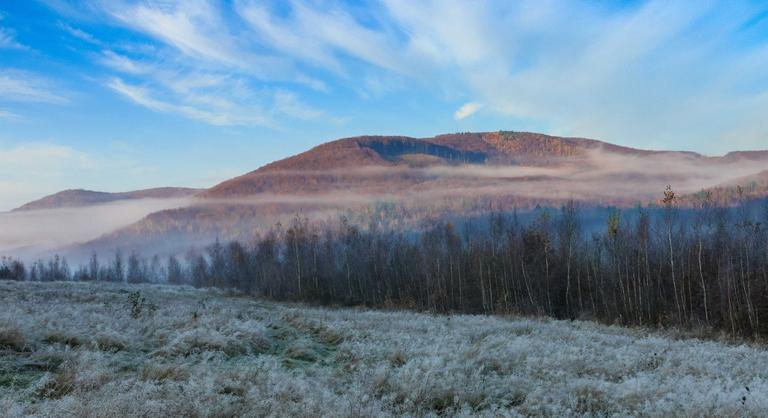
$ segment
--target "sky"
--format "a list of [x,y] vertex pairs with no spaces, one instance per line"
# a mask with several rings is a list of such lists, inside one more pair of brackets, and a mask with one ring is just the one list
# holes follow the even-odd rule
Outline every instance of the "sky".
[[703,1],[441,0],[324,1],[320,0],[136,1],[0,0],[0,211],[69,187],[117,192],[159,186],[206,187],[333,139],[364,134],[427,136],[453,132],[512,130],[594,138],[640,148],[691,150],[712,155],[739,149],[768,149],[768,2]]

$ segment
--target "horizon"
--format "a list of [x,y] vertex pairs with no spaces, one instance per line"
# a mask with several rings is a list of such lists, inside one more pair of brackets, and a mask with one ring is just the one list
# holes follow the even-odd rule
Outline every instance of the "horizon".
[[429,137],[442,133],[510,130],[595,139],[634,148],[700,152],[706,155],[767,148],[768,126],[760,122],[768,108],[768,6],[759,2],[690,4],[685,2],[631,1],[608,4],[552,2],[428,2],[416,4],[395,0],[352,2],[301,1],[256,3],[252,1],[126,2],[45,0],[0,3],[0,212],[69,188],[115,192],[161,187],[207,187],[331,140],[365,134]]

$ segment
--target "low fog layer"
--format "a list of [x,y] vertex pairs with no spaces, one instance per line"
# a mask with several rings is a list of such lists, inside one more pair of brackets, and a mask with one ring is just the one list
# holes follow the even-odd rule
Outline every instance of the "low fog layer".
[[28,255],[54,249],[69,244],[87,241],[136,222],[151,213],[161,210],[184,206],[191,201],[187,198],[179,199],[146,199],[116,202],[88,207],[38,210],[19,212],[0,213],[0,253]]
[[[737,160],[726,160],[714,158],[699,158],[687,153],[661,153],[650,156],[626,155],[591,149],[584,158],[562,160],[553,166],[495,166],[491,165],[437,166],[424,169],[427,173],[443,178],[455,178],[473,180],[487,179],[508,180],[538,180],[499,183],[489,182],[479,188],[473,186],[470,190],[453,189],[449,191],[464,194],[471,192],[486,194],[509,194],[546,199],[563,199],[588,200],[596,197],[624,199],[635,198],[639,201],[645,201],[653,196],[659,196],[667,184],[671,184],[679,193],[692,193],[761,172],[768,167],[768,161],[743,159]],[[431,189],[433,193],[444,194],[438,189]]]
[[[328,182],[327,187],[334,193],[276,194],[265,193],[236,199],[218,200],[219,203],[296,203],[300,201],[308,204],[333,202],[341,204],[348,202],[362,203],[373,200],[395,200],[395,196],[428,204],[430,199],[452,196],[514,196],[545,201],[570,199],[598,203],[618,204],[655,201],[669,183],[678,194],[689,194],[761,172],[768,167],[768,160],[709,158],[690,153],[676,152],[645,154],[621,154],[595,149],[580,157],[552,159],[535,166],[513,165],[433,165],[424,167],[394,166],[367,166],[342,170],[286,170],[257,173],[257,177],[263,179],[284,176],[295,177],[297,182],[303,177],[329,176],[340,179],[339,183]],[[368,192],[379,182],[393,180],[387,176],[410,174],[414,175],[403,180],[407,186],[387,193]],[[356,193],[344,193],[338,189],[347,184],[354,185]],[[367,183],[354,184],[356,178]]]
[[[198,207],[192,211],[171,212],[150,221],[153,232],[171,230],[174,225],[184,240],[192,239],[182,231],[198,231],[198,238],[212,236],[231,237],[233,228],[249,235],[255,225],[271,225],[289,215],[300,214],[307,217],[331,217],[378,202],[402,203],[412,208],[438,205],[451,198],[505,198],[514,205],[524,205],[536,202],[546,205],[573,199],[587,203],[624,206],[657,201],[668,183],[680,194],[687,194],[752,175],[766,169],[767,162],[745,159],[706,158],[687,153],[662,153],[646,155],[630,155],[591,150],[581,157],[556,160],[537,166],[491,165],[441,165],[422,167],[409,167],[405,165],[365,167],[347,170],[305,171],[298,170],[267,172],[259,176],[297,176],[301,177],[331,176],[330,183],[318,182],[321,191],[314,193],[278,193],[268,192],[234,198],[191,199],[187,198],[129,200],[82,208],[68,208],[9,213],[0,213],[0,253],[28,258],[73,244],[87,242],[134,224],[150,214],[168,209]],[[130,228],[98,244],[108,244],[110,252],[123,241],[140,239],[149,227]],[[415,173],[403,183],[383,181],[389,174]],[[220,209],[232,205],[266,208],[250,210]],[[345,190],[347,184],[354,184],[358,177],[365,180],[362,187]],[[176,240],[155,236],[168,245]],[[368,189],[368,184],[381,184],[387,187]],[[333,175],[345,180],[335,183]]]

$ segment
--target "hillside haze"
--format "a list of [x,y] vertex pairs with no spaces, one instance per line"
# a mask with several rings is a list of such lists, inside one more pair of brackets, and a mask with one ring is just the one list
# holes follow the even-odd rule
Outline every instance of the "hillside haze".
[[48,209],[81,207],[97,205],[122,200],[151,199],[163,199],[187,197],[192,196],[198,192],[198,189],[174,187],[163,187],[126,192],[121,192],[113,193],[78,189],[62,191],[25,204],[12,211],[24,211],[40,209]]
[[568,201],[576,201],[585,206],[613,205],[626,207],[657,202],[666,185],[672,185],[685,202],[693,202],[702,190],[709,190],[711,199],[727,205],[741,188],[751,198],[767,196],[765,173],[768,166],[768,151],[742,151],[716,157],[705,156],[694,152],[641,150],[591,139],[552,136],[534,133],[500,131],[493,132],[448,134],[427,138],[396,136],[364,136],[335,140],[223,182],[208,189],[161,188],[122,193],[106,193],[77,190],[65,191],[22,206],[17,211],[99,205],[109,202],[153,199],[188,198],[181,203],[147,214],[141,221],[104,232],[104,236],[81,247],[86,249],[113,248],[119,245],[172,251],[178,241],[191,245],[203,244],[217,238],[249,240],[279,222],[286,222],[296,215],[309,218],[328,219],[343,215],[364,222],[376,221],[406,225],[440,217],[536,206],[558,206]]
[[250,173],[224,182],[202,193],[201,197],[214,198],[238,197],[268,192],[277,193],[327,192],[341,190],[364,192],[397,192],[434,179],[429,170],[418,170],[438,167],[477,166],[506,167],[555,167],[586,158],[590,150],[603,149],[623,155],[648,155],[654,152],[638,150],[587,139],[555,137],[532,133],[495,132],[440,135],[432,138],[416,138],[397,136],[365,136],[342,139],[323,144],[303,153],[267,165]]
[[[537,181],[569,178],[578,183],[595,182],[603,174],[606,180],[617,175],[625,180],[658,179],[651,190],[632,190],[629,196],[630,200],[643,201],[648,199],[648,193],[664,187],[664,181],[673,181],[688,191],[718,184],[731,174],[711,172],[728,167],[734,168],[742,176],[754,175],[768,160],[768,151],[734,152],[721,157],[708,157],[692,152],[640,150],[590,139],[558,137],[526,132],[487,132],[440,135],[432,138],[415,138],[395,136],[366,136],[342,139],[323,144],[303,153],[272,163],[239,177],[225,181],[201,193],[202,198],[236,198],[268,193],[279,195],[340,192],[401,194],[408,191],[455,192],[464,188],[509,186],[509,181]],[[594,199],[578,186],[568,198],[588,201]],[[527,195],[526,187],[511,187],[503,193]],[[604,192],[609,202],[612,196],[627,194],[622,189]],[[552,197],[543,192],[539,197],[546,199]]]

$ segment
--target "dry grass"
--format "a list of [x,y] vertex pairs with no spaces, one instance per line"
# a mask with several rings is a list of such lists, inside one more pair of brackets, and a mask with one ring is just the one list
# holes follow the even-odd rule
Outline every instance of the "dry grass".
[[25,339],[21,331],[18,326],[8,323],[4,324],[0,324],[0,349],[5,349],[15,351],[23,351],[25,348]]
[[[182,287],[144,286],[125,288],[113,285],[80,283],[0,283],[0,380],[0,410],[4,417],[168,417],[224,417],[511,416],[768,416],[768,352],[760,347],[681,338],[578,321],[570,322],[473,316],[437,316],[405,312],[383,312],[348,309],[323,309],[273,303]],[[143,309],[137,314],[129,300],[136,291],[157,309]]]

